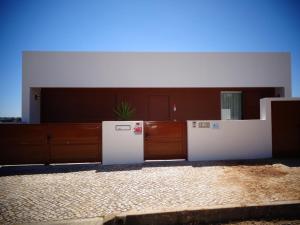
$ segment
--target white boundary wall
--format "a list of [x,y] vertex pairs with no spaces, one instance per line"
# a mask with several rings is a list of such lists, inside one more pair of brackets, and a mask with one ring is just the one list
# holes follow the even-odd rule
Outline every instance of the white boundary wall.
[[[188,133],[188,161],[214,160],[223,160],[246,159],[272,158],[272,129],[271,106],[271,101],[300,101],[300,98],[265,98],[260,100],[260,120],[228,120],[206,121],[187,121]],[[199,123],[208,122],[210,126],[209,128],[198,128]],[[193,122],[195,122],[197,127],[193,128]]]
[[[300,101],[300,98],[265,98],[260,101],[261,120],[219,120],[209,121],[193,120],[187,121],[188,159],[190,161],[221,160],[272,158],[272,137],[271,114],[271,101]],[[144,163],[144,137],[143,132],[138,135],[134,134],[133,129],[137,122],[143,126],[143,121],[104,121],[102,125],[103,143],[102,150],[103,154],[103,165],[122,164]],[[131,125],[129,130],[116,131],[116,125]]]
[[[134,134],[133,128],[137,122],[143,127],[143,121],[103,121],[102,126],[102,165],[125,164],[129,164],[144,163],[144,137],[143,130],[141,134]],[[116,126],[130,126],[130,130],[116,130]]]
[[[216,121],[187,121],[188,133],[188,161],[215,160],[223,160],[246,159],[251,159],[268,158],[272,157],[272,145],[271,132],[268,126],[268,121],[264,120],[220,120]],[[199,122],[209,122],[210,126],[209,128],[198,128]],[[193,127],[193,122],[196,122],[196,128]],[[213,128],[214,126],[218,128]]]
[[39,109],[37,105],[31,103],[30,90],[31,88],[56,87],[174,87],[283,87],[286,97],[291,97],[291,84],[290,53],[192,53],[134,52],[32,52],[24,52],[22,61],[23,65],[22,72],[22,120],[25,122],[39,123]]

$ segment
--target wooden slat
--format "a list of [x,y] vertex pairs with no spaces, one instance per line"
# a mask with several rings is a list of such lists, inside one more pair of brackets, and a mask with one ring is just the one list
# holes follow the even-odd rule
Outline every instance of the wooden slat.
[[101,124],[71,123],[59,123],[55,124],[48,124],[49,140],[50,147],[51,151],[51,157],[50,161],[54,163],[86,162],[100,162],[102,154],[101,151],[102,144],[101,143],[102,132],[102,128]]
[[56,163],[71,163],[90,162],[100,162],[100,149],[99,144],[90,144],[86,143],[88,144],[51,144],[51,162]]
[[0,124],[0,164],[32,164],[41,163],[39,164],[49,163],[49,158],[50,154],[49,149],[47,142],[46,126],[39,124]]
[[101,148],[102,150],[102,127],[101,123],[86,124],[56,123],[54,124],[0,124],[0,164],[37,164],[60,163],[85,162],[100,162],[102,157]]
[[159,121],[152,121],[150,122],[144,122],[144,129],[145,129],[144,133],[145,137],[144,138],[144,156],[145,160],[175,159],[187,159],[187,147],[186,126],[186,122]]

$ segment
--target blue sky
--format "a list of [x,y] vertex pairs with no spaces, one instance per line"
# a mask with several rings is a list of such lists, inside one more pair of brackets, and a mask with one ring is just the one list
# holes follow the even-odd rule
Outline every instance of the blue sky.
[[293,96],[300,96],[300,0],[295,0],[0,0],[0,116],[21,116],[21,53],[25,50],[32,50],[55,51],[59,50],[70,51],[206,51],[214,52],[227,51],[280,51],[291,52],[292,58],[292,86]]

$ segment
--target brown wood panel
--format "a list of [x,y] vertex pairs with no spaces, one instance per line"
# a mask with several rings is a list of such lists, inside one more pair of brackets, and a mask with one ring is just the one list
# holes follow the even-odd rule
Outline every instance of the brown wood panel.
[[101,124],[49,124],[48,127],[49,137],[49,141],[51,153],[51,157],[50,161],[54,163],[86,162],[100,162],[102,154],[101,152],[102,148],[102,143],[101,139],[102,135],[102,128]]
[[187,143],[186,122],[157,121],[152,121],[150,122],[144,122],[144,156],[145,160],[173,159],[187,159]]
[[101,161],[99,153],[99,148],[100,150],[99,144],[51,144],[51,162],[56,163],[70,163],[91,162],[99,162]]
[[102,154],[102,127],[101,123],[97,124],[76,124],[59,123],[55,124],[0,124],[0,164],[37,164],[60,163],[85,162],[100,162]]
[[50,159],[49,156],[50,156],[49,147],[47,143],[46,126],[38,124],[34,125],[24,124],[0,124],[0,164],[35,164],[39,163],[41,164],[48,163]]
[[113,120],[114,118],[113,108],[114,108],[116,104],[117,96],[114,90],[110,89],[102,88],[97,89],[95,88],[42,88],[41,93],[41,122],[63,122],[76,123],[78,122],[83,123],[100,122],[104,120]]
[[300,101],[274,101],[271,103],[272,113],[272,148],[274,157],[289,157],[300,156]]
[[148,116],[149,120],[163,121],[170,120],[170,109],[169,96],[167,95],[150,95],[149,98],[148,108],[149,114]]
[[[243,119],[259,119],[260,114],[259,109],[259,99],[266,97],[275,97],[275,88],[247,88],[243,87],[239,88],[231,88],[227,87],[225,88],[42,88],[41,95],[41,118],[42,122],[100,122],[106,120],[116,120],[113,110],[117,103],[125,100],[129,102],[136,110],[133,120],[151,120],[158,121],[163,119],[183,121],[188,120],[216,120],[221,118],[220,101],[220,91],[242,91],[243,95]],[[149,100],[150,96],[167,96],[169,100],[169,117],[162,118],[160,103],[155,103]],[[173,110],[174,103],[178,109],[175,113]],[[166,109],[166,102],[163,107],[165,113]]]
[[249,88],[245,89],[242,89],[242,110],[243,114],[242,118],[245,119],[259,119],[260,117],[260,99],[262,98],[271,97],[275,97],[275,89],[273,88]]

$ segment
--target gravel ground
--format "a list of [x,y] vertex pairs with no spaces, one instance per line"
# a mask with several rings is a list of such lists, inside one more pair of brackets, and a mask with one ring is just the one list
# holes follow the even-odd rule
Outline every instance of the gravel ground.
[[0,168],[0,224],[13,224],[23,222],[34,222],[54,220],[87,218],[101,216],[134,210],[155,209],[171,209],[181,207],[199,207],[216,205],[237,204],[258,203],[289,200],[300,200],[300,160],[269,160],[265,161],[213,162],[170,162],[148,163],[140,165],[104,166],[95,164],[81,165],[21,166]]

